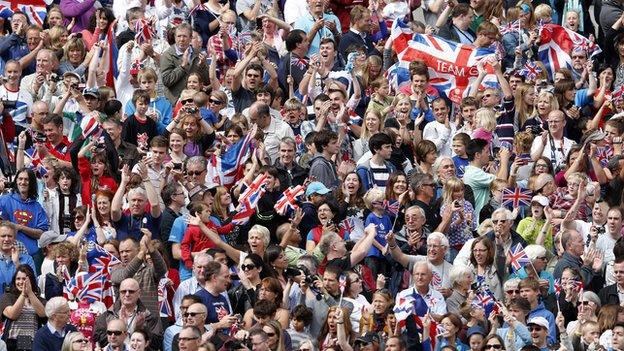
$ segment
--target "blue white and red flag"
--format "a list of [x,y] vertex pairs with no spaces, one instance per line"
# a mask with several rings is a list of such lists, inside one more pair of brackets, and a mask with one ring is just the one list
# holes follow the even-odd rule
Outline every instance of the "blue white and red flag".
[[510,208],[516,208],[522,205],[529,206],[532,198],[532,190],[528,189],[516,187],[509,187],[503,189],[502,200],[502,206],[506,206]]
[[251,216],[255,213],[259,200],[264,194],[266,190],[265,182],[267,177],[263,174],[254,180],[239,197],[239,204],[236,209],[236,214],[233,216],[232,223],[236,225],[243,225],[249,222]]
[[159,312],[160,310],[161,315],[165,315],[169,317],[173,317],[173,311],[168,299],[167,292],[167,285],[170,281],[167,277],[160,279],[157,292],[158,296]]
[[299,206],[298,205],[300,198],[305,192],[305,187],[302,185],[298,185],[294,187],[290,187],[284,191],[282,195],[278,200],[274,206],[275,211],[280,215],[284,216],[291,212],[296,210]]
[[515,21],[506,23],[506,24],[499,26],[499,31],[501,36],[506,34],[509,33],[518,32],[520,29],[520,24],[519,19]]
[[512,247],[509,252],[510,260],[510,264],[513,270],[516,271],[530,263],[530,260],[523,247],[522,244],[519,243]]
[[[28,18],[31,24],[33,24],[43,28],[44,22],[47,15],[46,2],[43,0],[18,0],[16,1],[2,1],[0,4],[8,7],[14,12],[19,11],[25,14]],[[7,6],[8,2],[9,6]]]
[[524,76],[527,80],[531,81],[535,81],[539,75],[542,71],[541,67],[534,61],[527,61],[520,71],[519,72],[520,75]]
[[242,178],[242,174],[244,170],[244,164],[250,156],[252,148],[251,147],[252,133],[248,133],[245,138],[240,140],[229,148],[223,155],[219,156],[213,155],[208,165],[208,176],[211,177],[211,181],[226,187],[231,187],[238,179]]
[[540,34],[540,45],[538,49],[538,56],[546,68],[551,81],[555,72],[562,68],[572,69],[572,62],[570,54],[576,47],[581,47],[594,48],[589,54],[590,57],[599,54],[602,50],[597,46],[589,41],[591,40],[571,30],[555,24],[546,24],[541,27]]

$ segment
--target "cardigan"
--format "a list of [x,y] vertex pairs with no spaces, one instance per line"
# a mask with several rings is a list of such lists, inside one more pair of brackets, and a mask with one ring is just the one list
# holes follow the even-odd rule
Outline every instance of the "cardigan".
[[[61,350],[64,339],[65,338],[52,333],[47,322],[36,333],[34,337],[33,346],[33,350],[42,351],[54,351]],[[76,327],[70,324],[66,324],[63,330],[65,335],[70,332],[77,331]]]

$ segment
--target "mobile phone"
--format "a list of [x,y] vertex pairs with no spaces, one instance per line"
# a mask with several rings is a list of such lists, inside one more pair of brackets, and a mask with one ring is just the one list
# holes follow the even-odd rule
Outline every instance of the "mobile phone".
[[182,163],[173,163],[173,169],[176,170],[181,170],[182,168]]
[[154,154],[150,151],[148,151],[146,155],[147,155],[148,158],[151,158],[153,155]]

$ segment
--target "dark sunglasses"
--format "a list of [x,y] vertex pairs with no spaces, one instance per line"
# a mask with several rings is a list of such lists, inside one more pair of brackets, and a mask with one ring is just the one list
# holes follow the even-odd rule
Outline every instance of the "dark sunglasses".
[[187,312],[182,315],[185,317],[194,317],[198,315],[202,315],[204,313],[202,312]]
[[534,331],[541,331],[542,329],[542,327],[540,326],[530,326],[528,327],[529,331],[533,332]]
[[123,331],[119,331],[107,330],[107,335],[112,335],[119,336],[123,334],[124,333]]
[[85,344],[89,343],[89,341],[85,339],[77,339],[79,340],[74,340],[73,343],[80,343]]
[[222,101],[214,99],[210,99],[209,102],[213,104],[222,104]]
[[204,172],[202,171],[187,171],[186,174],[190,176],[198,176],[202,174]]
[[244,272],[246,270],[251,270],[256,268],[257,267],[253,264],[246,264],[248,265],[243,264],[242,266],[241,264],[241,268]]
[[499,350],[502,349],[502,345],[500,344],[488,344],[490,345],[486,345],[485,347],[486,351],[488,349],[494,348],[493,349]]
[[506,290],[506,293],[509,294],[520,294],[520,290],[519,289],[513,290],[514,289],[510,290]]
[[276,334],[277,333],[266,333],[268,337],[274,337]]
[[131,294],[133,294],[137,292],[137,290],[133,290],[127,289],[129,290],[121,290],[119,291],[120,295]]
[[187,99],[181,100],[181,102],[183,105],[189,103],[193,103],[194,101],[194,99],[192,98]]

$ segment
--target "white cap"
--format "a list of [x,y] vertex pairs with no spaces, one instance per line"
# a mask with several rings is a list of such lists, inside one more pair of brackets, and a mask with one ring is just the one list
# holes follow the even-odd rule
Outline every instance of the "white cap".
[[532,203],[535,202],[539,203],[541,206],[546,207],[549,205],[549,201],[548,198],[542,195],[537,195],[533,197],[531,201]]
[[544,317],[538,316],[536,317],[530,318],[527,323],[527,325],[532,325],[530,324],[538,325],[544,328],[548,331],[549,329],[549,323]]

